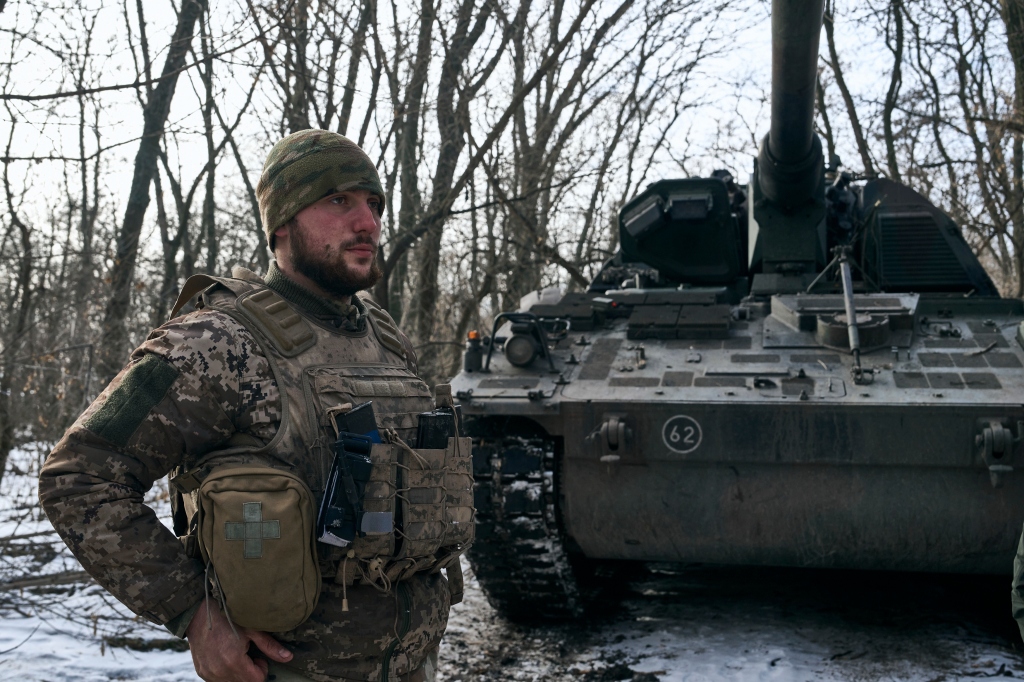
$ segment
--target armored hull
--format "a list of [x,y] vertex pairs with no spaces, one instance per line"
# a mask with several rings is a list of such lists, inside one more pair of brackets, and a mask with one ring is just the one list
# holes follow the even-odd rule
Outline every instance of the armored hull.
[[[575,598],[571,563],[624,560],[1008,574],[1024,510],[1024,472],[1017,472],[1024,411],[1024,357],[1019,332],[1024,313],[1019,301],[919,295],[860,295],[857,309],[885,308],[903,329],[890,333],[886,344],[862,355],[862,368],[871,371],[871,383],[854,383],[852,355],[820,344],[815,332],[792,326],[792,307],[835,313],[836,295],[778,295],[765,302],[729,306],[729,327],[716,338],[684,338],[693,331],[653,326],[649,320],[683,315],[690,304],[638,301],[670,298],[674,291],[624,291],[614,315],[584,332],[570,331],[550,348],[553,367],[515,368],[495,352],[488,372],[463,372],[452,382],[468,419],[487,434],[478,441],[479,506],[483,523],[495,522],[495,501],[510,505],[500,520],[529,530],[519,545],[545,549],[539,569]],[[510,575],[499,578],[493,589],[529,585],[529,566],[514,574],[517,537],[504,533],[500,522],[480,538],[502,545]],[[549,464],[493,445],[521,433],[550,442]],[[573,309],[584,299],[608,306],[608,293],[574,296]],[[547,555],[553,542],[567,548],[563,557]],[[562,613],[549,594],[547,605]]]
[[[880,569],[1007,573],[1024,508],[1024,480],[1011,472],[999,474],[996,488],[989,466],[1011,466],[1016,444],[998,458],[984,454],[984,432],[994,421],[1017,437],[1024,393],[1021,349],[1014,338],[1019,318],[993,314],[991,308],[980,315],[965,312],[948,321],[964,332],[958,340],[922,338],[902,348],[884,348],[863,357],[877,372],[870,386],[852,383],[849,358],[824,348],[792,347],[787,339],[774,343],[766,331],[783,326],[775,316],[756,316],[721,341],[644,340],[645,367],[635,369],[635,343],[626,338],[626,322],[600,338],[609,358],[607,379],[587,379],[571,371],[559,392],[560,434],[564,439],[563,507],[566,531],[587,556],[620,559]],[[614,448],[599,432],[613,418],[625,424],[628,437]],[[995,319],[1009,327],[1008,334],[973,333]],[[999,346],[979,354],[994,341]]]

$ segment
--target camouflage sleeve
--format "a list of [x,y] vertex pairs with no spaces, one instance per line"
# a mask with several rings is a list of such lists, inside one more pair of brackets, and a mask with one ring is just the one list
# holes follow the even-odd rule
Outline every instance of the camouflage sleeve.
[[204,566],[186,555],[181,544],[142,501],[154,482],[179,465],[188,466],[239,430],[268,440],[277,424],[273,411],[280,403],[267,361],[250,333],[224,313],[201,311],[174,320],[159,328],[133,353],[130,362],[65,434],[49,456],[40,474],[39,497],[47,516],[85,569],[103,586],[134,612],[162,625],[183,614],[204,596]]
[[1011,591],[1011,598],[1012,616],[1017,622],[1022,638],[1024,638],[1024,534],[1021,535],[1013,564],[1013,575]]

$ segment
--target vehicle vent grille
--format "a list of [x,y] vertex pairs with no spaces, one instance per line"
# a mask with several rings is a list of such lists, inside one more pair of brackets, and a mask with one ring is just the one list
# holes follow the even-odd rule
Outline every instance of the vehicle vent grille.
[[878,223],[880,238],[878,261],[878,268],[884,288],[923,290],[946,290],[971,287],[971,282],[965,269],[932,215],[924,213],[879,214]]

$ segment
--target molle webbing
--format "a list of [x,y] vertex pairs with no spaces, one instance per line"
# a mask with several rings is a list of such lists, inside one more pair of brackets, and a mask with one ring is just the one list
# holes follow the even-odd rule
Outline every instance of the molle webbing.
[[364,512],[390,512],[398,520],[392,533],[355,538],[347,554],[351,560],[346,570],[339,570],[334,580],[350,584],[360,578],[383,589],[420,571],[457,570],[458,557],[474,540],[474,521],[471,444],[470,438],[452,438],[445,449],[413,449],[390,432],[391,443],[373,445],[372,453],[373,467],[363,500]]
[[236,311],[255,327],[283,357],[295,357],[316,344],[316,336],[308,322],[302,318],[280,294],[264,285],[256,274],[241,269],[238,273],[245,277],[232,279],[216,278],[206,275],[195,275],[186,282],[171,312],[172,318],[190,300],[201,292],[206,296],[211,288],[220,285],[238,297],[234,306]]

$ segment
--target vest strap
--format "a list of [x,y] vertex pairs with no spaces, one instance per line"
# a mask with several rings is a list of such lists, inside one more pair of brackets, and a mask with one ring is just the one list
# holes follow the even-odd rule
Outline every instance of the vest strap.
[[[198,465],[188,470],[175,469],[176,473],[170,477],[169,482],[172,488],[180,494],[187,495],[198,489],[210,472],[212,464],[204,458]],[[260,449],[265,444],[260,439],[250,434],[239,432],[235,432],[222,444],[225,451],[237,448],[247,448],[251,451]],[[222,451],[217,450],[213,455]]]
[[445,569],[449,583],[449,589],[451,597],[450,603],[453,605],[462,603],[464,596],[464,577],[460,561],[456,560]]
[[198,274],[188,278],[177,298],[170,314],[170,318],[174,318],[182,307],[190,300],[197,295],[211,286],[218,283],[219,279],[203,274]]
[[397,326],[389,314],[374,302],[366,298],[359,298],[366,308],[369,320],[373,325],[377,336],[382,345],[399,355],[403,360],[407,359],[406,351],[401,339]]
[[209,473],[209,469],[203,465],[194,469],[179,474],[170,478],[169,482],[172,487],[182,495],[186,495],[199,488],[203,481]]
[[275,349],[284,357],[294,357],[315,345],[316,337],[312,328],[299,314],[295,312],[285,299],[271,289],[265,288],[238,299],[237,307],[273,345]]

